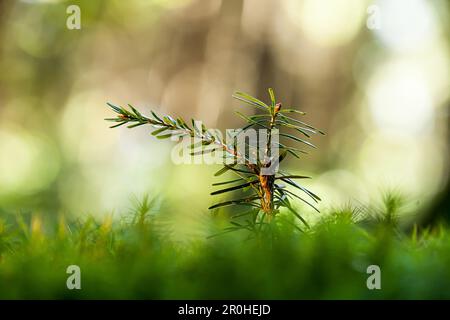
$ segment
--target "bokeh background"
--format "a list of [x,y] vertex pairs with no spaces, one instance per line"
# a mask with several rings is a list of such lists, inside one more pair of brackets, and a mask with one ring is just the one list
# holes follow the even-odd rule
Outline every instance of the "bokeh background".
[[[240,127],[243,122],[232,113],[235,109],[251,112],[230,96],[237,89],[267,100],[266,88],[273,87],[280,102],[307,112],[306,120],[327,132],[326,136],[313,138],[317,148],[301,160],[290,162],[291,171],[314,176],[306,185],[324,199],[320,206],[325,215],[327,208],[350,204],[363,206],[377,200],[385,190],[395,190],[405,196],[411,210],[404,215],[415,221],[431,221],[449,213],[448,205],[450,62],[450,4],[445,0],[326,0],[177,0],[41,1],[0,1],[0,214],[37,212],[51,219],[62,213],[75,216],[112,214],[116,217],[127,211],[132,198],[147,194],[158,200],[154,207],[170,202],[174,233],[188,238],[208,216],[207,207],[213,203],[209,195],[217,166],[175,165],[170,161],[171,141],[155,141],[146,127],[110,129],[103,119],[112,115],[105,102],[123,105],[130,103],[146,114],[150,110],[203,120],[208,127],[222,129]],[[68,30],[66,8],[73,3],[81,8],[81,30]]]

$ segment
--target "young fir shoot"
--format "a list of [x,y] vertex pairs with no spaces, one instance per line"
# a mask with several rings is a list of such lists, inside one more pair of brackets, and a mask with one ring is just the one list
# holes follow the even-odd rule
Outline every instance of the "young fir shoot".
[[[214,176],[220,176],[227,172],[231,172],[236,175],[236,179],[213,183],[220,189],[210,194],[217,195],[240,190],[241,194],[238,198],[214,204],[208,209],[214,209],[227,206],[247,206],[251,210],[235,217],[250,216],[244,224],[232,221],[232,226],[228,230],[248,229],[254,231],[261,230],[262,226],[273,219],[279,212],[281,207],[286,208],[308,228],[307,221],[291,206],[291,200],[300,200],[318,211],[314,204],[322,199],[301,185],[296,180],[306,179],[311,177],[290,174],[280,169],[275,172],[268,174],[266,169],[276,161],[278,165],[289,156],[300,158],[300,154],[306,152],[286,144],[290,141],[315,148],[313,144],[307,140],[311,135],[323,132],[296,118],[295,115],[304,115],[305,113],[292,108],[282,108],[282,104],[276,102],[273,90],[269,87],[270,104],[265,103],[243,92],[236,92],[233,97],[262,112],[255,115],[245,115],[239,112],[235,113],[247,122],[246,126],[242,128],[242,133],[249,129],[266,129],[267,135],[267,142],[263,147],[264,158],[270,161],[249,161],[236,146],[236,142],[228,143],[215,130],[209,130],[202,124],[192,119],[189,125],[181,118],[174,119],[168,115],[160,116],[151,110],[151,117],[144,116],[130,104],[128,109],[108,103],[109,107],[118,114],[115,118],[105,119],[116,123],[111,128],[118,127],[127,124],[129,129],[143,125],[151,125],[154,129],[151,134],[159,139],[166,139],[172,137],[190,137],[192,142],[190,146],[191,150],[198,146],[199,140],[201,146],[208,146],[208,150],[202,150],[200,154],[208,152],[221,151],[223,155],[223,166]],[[271,138],[274,133],[278,133],[278,159],[273,159],[273,144]],[[287,190],[287,186],[291,186],[291,190]],[[295,188],[299,192],[292,192]]]

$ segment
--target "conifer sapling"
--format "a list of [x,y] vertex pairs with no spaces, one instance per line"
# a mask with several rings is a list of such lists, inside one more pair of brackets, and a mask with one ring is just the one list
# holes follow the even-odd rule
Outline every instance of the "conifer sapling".
[[[280,168],[280,164],[289,156],[300,158],[300,154],[307,152],[287,144],[293,142],[315,148],[313,144],[307,140],[311,135],[323,132],[293,116],[306,114],[293,108],[283,108],[282,104],[276,101],[273,90],[269,88],[270,105],[244,92],[236,92],[233,97],[260,111],[260,114],[246,115],[236,111],[237,115],[246,121],[246,125],[235,132],[233,139],[223,139],[222,135],[216,130],[207,129],[205,125],[192,119],[189,125],[181,118],[175,119],[168,115],[160,116],[151,110],[151,117],[145,116],[129,104],[129,109],[107,103],[117,113],[117,117],[105,119],[116,123],[111,128],[118,127],[127,124],[129,129],[143,125],[151,125],[154,129],[151,134],[159,139],[189,139],[189,146],[192,151],[201,148],[200,152],[191,152],[191,156],[202,155],[207,153],[220,154],[222,167],[214,176],[220,176],[229,171],[236,175],[236,179],[213,183],[220,189],[211,193],[212,196],[240,190],[241,195],[237,198],[214,204],[208,209],[214,209],[227,206],[249,206],[250,210],[238,216],[248,215],[250,217],[244,224],[232,221],[233,226],[229,230],[242,229],[255,230],[276,216],[281,207],[285,207],[301,221],[305,226],[309,227],[305,219],[292,207],[291,200],[296,199],[301,201],[318,211],[314,204],[320,201],[319,197],[300,184],[296,180],[311,178],[306,176],[289,174]],[[258,131],[257,139],[249,139],[249,130]],[[291,191],[296,188],[300,193]]]

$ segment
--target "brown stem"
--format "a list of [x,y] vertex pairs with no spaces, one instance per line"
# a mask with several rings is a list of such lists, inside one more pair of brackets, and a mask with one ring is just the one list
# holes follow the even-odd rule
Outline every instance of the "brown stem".
[[[262,197],[261,198],[261,206],[264,212],[270,217],[273,215],[274,209],[273,192],[274,194],[274,181],[275,175],[264,175],[260,172],[259,177]],[[272,130],[274,127],[276,122],[276,118],[281,108],[281,103],[277,103],[272,114],[269,126],[270,129],[267,135],[267,143],[265,153],[266,160],[269,156],[269,153],[272,157],[271,150],[271,142]]]

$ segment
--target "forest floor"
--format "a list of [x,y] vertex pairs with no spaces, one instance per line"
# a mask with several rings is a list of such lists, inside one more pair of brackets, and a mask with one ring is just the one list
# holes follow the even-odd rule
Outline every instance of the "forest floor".
[[379,219],[356,219],[356,210],[346,209],[330,212],[307,232],[302,233],[286,224],[275,224],[264,232],[238,231],[181,244],[166,236],[150,212],[150,203],[146,199],[136,207],[134,214],[117,221],[107,217],[102,222],[92,218],[74,221],[62,219],[52,224],[35,215],[29,217],[17,216],[0,220],[0,298],[5,299],[245,299],[407,299],[450,298],[450,229],[443,224],[424,229],[414,227],[407,230],[398,227],[392,216]]

